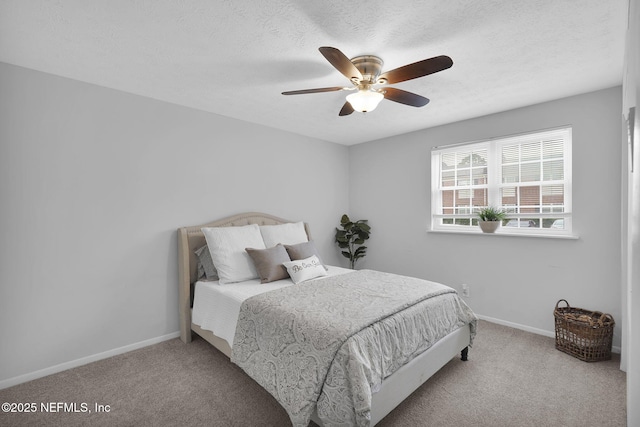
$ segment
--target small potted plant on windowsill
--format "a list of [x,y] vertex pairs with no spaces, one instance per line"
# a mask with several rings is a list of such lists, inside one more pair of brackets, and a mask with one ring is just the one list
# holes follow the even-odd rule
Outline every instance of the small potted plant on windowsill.
[[489,207],[484,208],[477,212],[479,226],[484,233],[495,233],[495,232],[506,218],[506,212],[498,208],[489,206]]

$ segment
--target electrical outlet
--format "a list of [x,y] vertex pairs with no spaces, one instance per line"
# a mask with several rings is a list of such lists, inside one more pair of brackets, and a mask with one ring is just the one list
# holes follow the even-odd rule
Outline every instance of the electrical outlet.
[[470,297],[469,286],[468,284],[462,284],[462,296],[466,297]]

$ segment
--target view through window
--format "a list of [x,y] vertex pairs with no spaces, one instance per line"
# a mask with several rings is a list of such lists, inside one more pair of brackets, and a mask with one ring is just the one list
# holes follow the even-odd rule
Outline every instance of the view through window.
[[433,148],[432,155],[432,230],[468,231],[477,232],[477,213],[480,209],[491,206],[504,210],[507,214],[507,219],[503,221],[501,231],[528,234],[571,234],[571,128],[563,128],[472,143]]

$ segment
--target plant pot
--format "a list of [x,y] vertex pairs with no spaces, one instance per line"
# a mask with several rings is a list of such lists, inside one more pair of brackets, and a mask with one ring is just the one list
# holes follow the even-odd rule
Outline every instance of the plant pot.
[[499,227],[501,225],[501,221],[478,221],[478,223],[483,233],[494,233]]

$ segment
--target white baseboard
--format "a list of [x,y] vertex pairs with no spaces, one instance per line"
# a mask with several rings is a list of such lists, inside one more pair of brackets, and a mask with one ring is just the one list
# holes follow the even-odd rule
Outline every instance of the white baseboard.
[[[516,323],[494,318],[482,315],[476,313],[477,317],[482,320],[522,330],[544,336],[555,338],[555,331],[549,331],[528,326]],[[621,348],[613,345],[611,351],[615,353],[621,354]]]
[[67,362],[15,377],[0,381],[0,390],[53,374],[84,365],[97,361],[121,354],[179,337],[180,331],[146,340],[96,354]]

